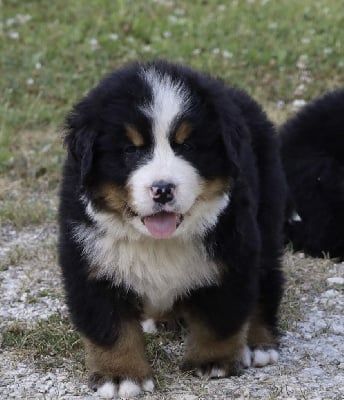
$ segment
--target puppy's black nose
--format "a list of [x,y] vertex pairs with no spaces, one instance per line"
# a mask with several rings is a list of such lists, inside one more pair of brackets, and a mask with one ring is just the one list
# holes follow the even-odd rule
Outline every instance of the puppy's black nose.
[[158,181],[153,183],[150,189],[151,195],[154,201],[158,203],[165,204],[173,200],[173,199],[175,195],[175,190],[176,186],[172,183],[164,181]]

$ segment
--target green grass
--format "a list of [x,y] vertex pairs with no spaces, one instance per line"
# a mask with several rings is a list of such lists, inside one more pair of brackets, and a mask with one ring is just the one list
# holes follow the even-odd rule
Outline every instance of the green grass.
[[26,226],[31,225],[38,225],[43,223],[47,223],[55,221],[56,217],[56,208],[53,208],[44,202],[42,201],[29,202],[25,201],[17,201],[11,202],[2,203],[0,213],[0,224],[11,224],[20,229]]
[[[127,62],[138,59],[164,58],[189,64],[199,69],[208,71],[244,88],[264,104],[275,103],[281,99],[288,102],[295,98],[298,86],[303,83],[302,97],[308,99],[327,89],[341,86],[344,72],[343,40],[344,8],[339,0],[331,0],[235,1],[209,0],[205,2],[134,0],[81,0],[48,2],[44,0],[5,0],[0,3],[0,45],[1,61],[0,86],[2,99],[0,105],[0,163],[6,171],[8,162],[22,148],[16,137],[20,131],[41,129],[49,126],[55,128],[61,126],[65,114],[72,104],[106,73]],[[305,55],[305,66],[311,82],[302,82],[302,69],[296,65],[301,55]]]
[[65,359],[72,359],[79,364],[79,369],[82,368],[84,356],[80,338],[67,319],[63,318],[58,314],[54,314],[46,320],[41,320],[32,328],[15,323],[4,328],[2,334],[2,348],[14,350],[23,356],[25,354],[34,359],[36,367],[46,370],[52,367],[58,367],[65,364]]
[[[84,368],[84,349],[79,335],[72,326],[69,320],[56,313],[51,316],[46,320],[40,320],[32,327],[28,327],[27,325],[14,322],[3,329],[2,334],[2,341],[1,345],[2,349],[15,351],[21,357],[28,357],[34,360],[35,367],[44,371],[65,365],[67,359],[74,362],[76,368],[81,372]],[[183,376],[187,375],[179,372],[178,363],[175,356],[170,355],[163,349],[162,345],[171,341],[171,335],[167,332],[163,332],[158,335],[145,335],[146,348],[147,354],[155,373],[155,382],[160,391],[165,390],[171,380],[171,372],[179,373]],[[35,297],[27,299],[29,303],[34,303]]]
[[[34,264],[36,268],[40,264],[46,265],[46,263],[56,263],[56,245],[57,247],[56,240],[47,239],[42,242],[36,243],[36,246],[32,244],[31,245],[24,241],[20,244],[17,244],[11,247],[0,259],[0,271],[6,271],[11,266],[17,266],[24,263],[29,264],[35,263]],[[46,296],[44,291],[37,296],[41,297]],[[49,296],[53,297],[54,293],[49,290]],[[27,269],[25,273],[30,274],[30,269]],[[26,292],[29,293],[30,289],[29,287]],[[17,228],[21,227],[16,226]]]
[[58,186],[60,179],[60,171],[63,158],[63,153],[61,135],[51,130],[38,129],[30,131],[25,130],[16,132],[12,138],[13,143],[10,148],[15,150],[13,156],[3,164],[2,169],[0,161],[0,225],[11,224],[19,229],[29,225],[35,225],[55,221],[56,219],[57,202],[56,195]]
[[157,387],[159,391],[164,391],[168,386],[171,380],[171,376],[173,372],[178,372],[178,364],[176,361],[176,357],[166,352],[161,344],[166,344],[171,338],[168,337],[168,333],[164,332],[156,335],[145,334],[145,346],[147,355],[150,362],[152,366],[154,372],[155,382]]

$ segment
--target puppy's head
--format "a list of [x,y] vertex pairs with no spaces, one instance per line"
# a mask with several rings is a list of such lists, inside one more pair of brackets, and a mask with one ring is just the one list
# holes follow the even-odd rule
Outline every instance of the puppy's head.
[[162,62],[141,65],[137,64],[118,71],[107,77],[78,104],[68,118],[66,141],[69,151],[69,160],[80,179],[83,201],[87,203],[88,214],[94,219],[100,221],[106,214],[121,222],[124,236],[127,229],[152,238],[161,239],[179,236],[202,235],[216,224],[217,218],[228,205],[230,188],[237,171],[237,149],[235,143],[236,127],[230,125],[228,114],[233,107],[222,84],[217,81],[188,69]]

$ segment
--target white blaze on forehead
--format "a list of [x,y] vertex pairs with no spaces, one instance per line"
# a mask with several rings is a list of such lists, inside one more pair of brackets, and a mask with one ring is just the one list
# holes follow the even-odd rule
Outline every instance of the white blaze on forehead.
[[153,67],[147,70],[143,70],[143,77],[152,89],[152,99],[151,103],[145,104],[140,108],[152,121],[152,126],[153,132],[156,142],[159,142],[159,139],[167,137],[173,122],[179,114],[187,109],[189,101],[189,94],[183,83],[180,81],[175,81],[167,74],[161,73]]
[[135,169],[128,179],[128,185],[130,189],[132,201],[131,207],[141,216],[151,215],[154,211],[154,203],[149,191],[155,181],[162,180],[176,185],[176,195],[172,210],[172,205],[165,205],[165,211],[184,213],[188,211],[201,191],[201,183],[198,171],[188,162],[174,153],[169,140],[169,136],[174,122],[188,109],[190,96],[188,91],[183,82],[174,79],[166,73],[160,72],[155,68],[142,69],[142,77],[150,87],[152,92],[152,99],[141,106],[141,110],[151,120],[154,145],[152,157],[146,163]]

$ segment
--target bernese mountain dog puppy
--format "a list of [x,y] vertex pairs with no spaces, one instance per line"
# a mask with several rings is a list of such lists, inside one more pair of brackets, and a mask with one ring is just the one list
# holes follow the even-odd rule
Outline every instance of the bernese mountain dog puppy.
[[221,81],[182,66],[162,61],[128,65],[109,75],[74,107],[67,119],[65,143],[69,152],[64,166],[59,213],[60,228],[59,255],[71,317],[85,344],[90,386],[102,396],[134,396],[154,388],[150,364],[146,359],[141,321],[146,318],[162,318],[171,313],[181,316],[189,327],[183,368],[201,376],[216,378],[239,374],[242,366],[263,366],[277,361],[277,314],[282,293],[283,279],[280,262],[283,244],[282,232],[285,209],[286,187],[274,128],[258,105],[243,91],[224,85]]
[[313,256],[322,257],[326,255],[344,260],[344,88],[326,94],[310,103],[281,127],[280,134],[282,160],[289,186],[292,212],[296,218],[290,215],[286,224],[286,236],[292,243],[294,250],[301,250]]

